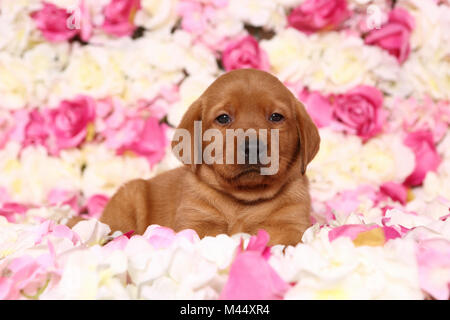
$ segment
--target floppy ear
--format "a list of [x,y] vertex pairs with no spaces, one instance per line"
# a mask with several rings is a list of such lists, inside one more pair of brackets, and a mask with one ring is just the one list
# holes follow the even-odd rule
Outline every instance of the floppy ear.
[[[175,132],[174,137],[183,137],[182,140],[180,138],[176,138],[171,142],[172,151],[174,151],[176,156],[185,164],[190,164],[195,172],[196,164],[201,163],[202,143],[202,126],[195,126],[195,121],[202,121],[202,114],[203,104],[201,98],[201,97],[192,103],[184,115]],[[185,149],[179,154],[175,151],[175,147],[180,144],[180,140]],[[189,154],[184,154],[185,150]]]
[[295,106],[298,134],[299,134],[301,170],[302,174],[305,174],[306,168],[307,166],[315,156],[319,149],[320,142],[320,138],[318,130],[316,126],[313,122],[302,103],[294,97],[295,103],[294,101]]

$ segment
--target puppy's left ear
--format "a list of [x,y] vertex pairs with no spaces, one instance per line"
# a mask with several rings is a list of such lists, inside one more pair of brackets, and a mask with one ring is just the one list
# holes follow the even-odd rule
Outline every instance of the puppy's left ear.
[[[203,107],[202,96],[192,103],[184,115],[181,121],[176,129],[176,135],[179,131],[183,137],[183,132],[188,132],[186,139],[190,140],[189,147],[190,145],[190,151],[188,155],[179,155],[175,154],[184,164],[189,163],[194,172],[196,170],[197,166],[195,162],[195,158],[194,154],[197,154],[197,159],[201,159],[202,146],[201,142],[202,132],[200,131],[196,133],[195,121],[202,121],[202,113]],[[172,146],[172,152],[178,143],[178,141],[172,141],[171,148]],[[196,129],[201,131],[201,127]],[[201,139],[198,141],[193,141],[196,139]]]
[[313,122],[306,110],[303,104],[297,99],[293,97],[294,101],[296,116],[300,147],[300,151],[301,171],[303,175],[305,174],[307,165],[310,163],[317,153],[319,149],[320,142],[320,138],[318,130],[316,126]]

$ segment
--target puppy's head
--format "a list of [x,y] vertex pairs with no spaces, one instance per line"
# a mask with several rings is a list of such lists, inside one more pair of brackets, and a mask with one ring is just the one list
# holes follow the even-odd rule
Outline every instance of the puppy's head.
[[180,152],[177,137],[171,144],[176,155],[185,163],[187,162],[203,181],[243,201],[252,201],[272,197],[292,176],[303,175],[308,164],[318,152],[320,139],[318,131],[303,106],[277,78],[265,72],[252,69],[240,69],[224,74],[211,84],[203,94],[188,108],[176,132],[188,134],[188,136],[181,134],[184,149]]

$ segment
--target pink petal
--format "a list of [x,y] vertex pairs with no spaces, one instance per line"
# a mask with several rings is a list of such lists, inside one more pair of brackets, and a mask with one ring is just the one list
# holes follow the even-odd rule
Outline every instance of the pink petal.
[[384,194],[388,196],[393,200],[395,201],[399,201],[402,205],[406,205],[407,193],[407,188],[400,184],[393,182],[386,182],[380,186],[380,191]]
[[329,231],[328,235],[329,239],[330,242],[340,237],[348,237],[352,239],[350,240],[353,240],[357,237],[359,233],[371,230],[378,227],[377,225],[371,225],[351,224],[347,224],[349,225],[345,225],[337,227]]
[[251,299],[258,300],[270,300],[281,299],[289,287],[272,268],[261,254],[255,251],[246,251],[237,255],[231,266],[228,280],[221,294],[220,299],[226,300],[230,300],[234,299],[239,300]]

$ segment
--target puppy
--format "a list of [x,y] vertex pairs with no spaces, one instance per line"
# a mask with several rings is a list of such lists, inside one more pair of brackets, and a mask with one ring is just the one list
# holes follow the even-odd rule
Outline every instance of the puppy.
[[[187,147],[176,155],[186,163],[181,167],[168,171],[148,180],[133,180],[122,186],[110,200],[105,208],[100,220],[115,230],[126,232],[132,230],[141,235],[149,225],[156,224],[169,227],[177,231],[188,228],[194,229],[200,237],[243,232],[253,234],[263,228],[270,234],[270,244],[294,245],[300,241],[303,233],[310,225],[310,199],[307,179],[305,172],[307,165],[318,152],[320,140],[318,131],[303,106],[277,78],[265,72],[252,69],[240,69],[224,74],[211,84],[201,96],[189,107],[175,133],[189,133]],[[201,133],[211,129],[217,140],[219,133],[225,137],[228,130],[266,130],[267,134],[251,144],[247,135],[239,145],[237,136],[227,139],[223,147],[217,145],[211,155],[216,161],[210,163],[211,157],[202,162],[195,158],[208,148],[210,138],[195,138],[196,121],[201,121]],[[263,168],[268,170],[273,163],[263,163],[262,149],[265,145],[269,151],[265,154],[267,159],[270,152],[272,162],[278,162],[271,174],[260,174]],[[249,161],[250,153],[256,154],[256,162],[223,161],[228,151],[237,151],[227,160],[236,160],[239,156]],[[182,141],[181,136],[171,144],[174,149]]]

